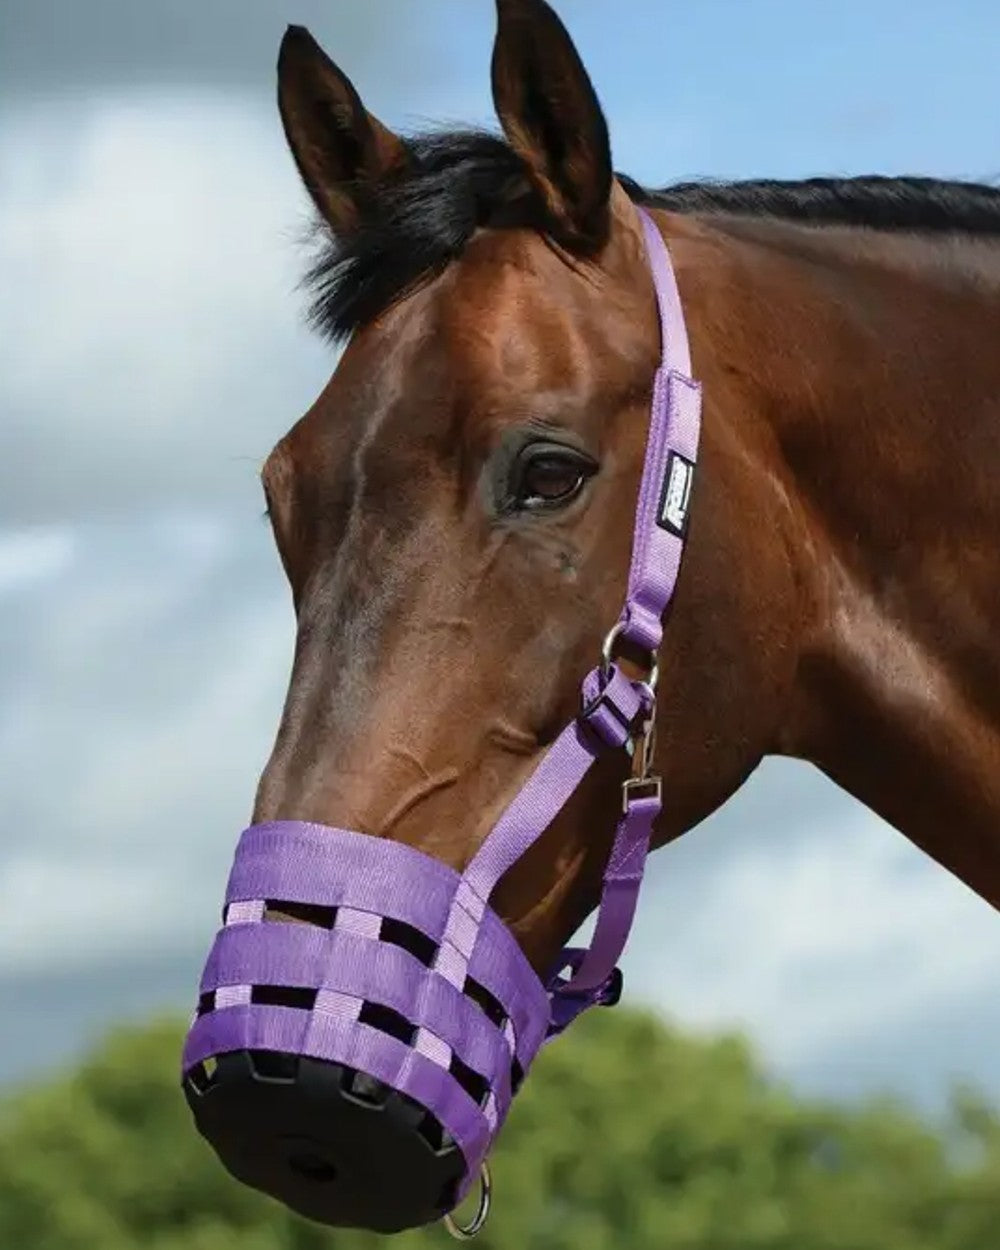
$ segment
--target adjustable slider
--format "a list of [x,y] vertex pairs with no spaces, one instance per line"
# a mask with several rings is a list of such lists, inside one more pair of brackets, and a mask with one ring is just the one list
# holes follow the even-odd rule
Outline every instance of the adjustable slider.
[[624,748],[631,759],[634,755],[635,721],[642,709],[639,697],[630,681],[617,671],[613,669],[611,677],[589,702],[585,702],[580,714],[581,718],[602,740],[605,744],[613,748]]

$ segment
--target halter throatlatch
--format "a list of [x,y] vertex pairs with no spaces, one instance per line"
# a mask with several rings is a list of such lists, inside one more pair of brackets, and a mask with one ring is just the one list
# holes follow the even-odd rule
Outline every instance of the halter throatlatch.
[[[639,210],[659,308],[663,353],[656,375],[625,607],[606,640],[602,662],[583,681],[581,712],[560,735],[461,874],[408,845],[294,820],[251,826],[240,837],[227,889],[224,919],[202,976],[198,1011],[186,1040],[182,1064],[184,1088],[198,1126],[233,1175],[322,1223],[392,1232],[444,1218],[454,1235],[468,1238],[482,1226],[490,1200],[486,1156],[536,1053],[587,1007],[618,1001],[622,978],[616,966],[631,928],[653,824],[661,808],[661,782],[652,770],[657,668],[663,613],[673,594],[683,549],[700,425],[700,386],[690,378],[690,357],[680,301],[666,245],[648,213]],[[598,757],[616,749],[628,752],[632,765],[607,866],[593,941],[587,951],[568,948],[543,982],[488,901],[500,878],[545,831]],[[464,1229],[449,1214],[482,1177],[478,1217]],[[622,641],[649,659],[644,677],[630,678],[615,660]]]

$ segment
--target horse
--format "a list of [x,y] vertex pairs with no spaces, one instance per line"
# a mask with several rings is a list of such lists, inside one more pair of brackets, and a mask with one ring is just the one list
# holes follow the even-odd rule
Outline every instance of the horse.
[[[686,550],[657,656],[625,642],[616,659],[632,675],[659,671],[654,757],[666,800],[651,833],[654,850],[685,834],[727,800],[769,754],[809,761],[996,907],[1000,907],[1000,351],[1000,190],[915,176],[680,184],[655,192],[614,171],[603,108],[566,27],[545,0],[499,0],[491,86],[502,133],[456,130],[400,137],[367,110],[352,82],[302,27],[287,29],[278,60],[278,105],[286,139],[325,236],[310,273],[314,327],[345,349],[324,391],[270,452],[261,475],[268,513],[298,624],[286,704],[255,798],[252,823],[307,822],[396,842],[461,873],[578,708],[580,679],[595,662],[624,592],[661,334],[638,210],[648,213],[670,251],[705,407]],[[599,901],[628,760],[602,758],[534,845],[504,874],[490,901],[534,970],[545,970]],[[270,918],[322,925],[320,907],[275,903]]]

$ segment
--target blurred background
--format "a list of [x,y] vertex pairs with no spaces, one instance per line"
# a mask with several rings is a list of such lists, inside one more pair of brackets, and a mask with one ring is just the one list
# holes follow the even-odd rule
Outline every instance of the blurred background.
[[[71,1064],[112,1025],[191,1006],[235,842],[276,727],[291,657],[293,614],[262,512],[257,470],[272,445],[324,386],[336,357],[303,327],[301,236],[309,216],[274,106],[274,59],[286,22],[305,23],[353,78],[369,108],[396,129],[441,122],[493,124],[488,72],[495,7],[481,0],[0,0],[0,793],[0,1081],[9,1086]],[[809,767],[771,760],[721,813],[654,859],[625,966],[627,999],[698,1035],[736,1029],[752,1039],[768,1076],[845,1106],[885,1089],[932,1113],[960,1078],[1000,1098],[1000,918],[985,904]],[[841,0],[836,6],[785,0],[559,0],[609,117],[616,167],[656,186],[682,178],[914,172],[992,181],[1000,171],[1000,7],[991,0]]]

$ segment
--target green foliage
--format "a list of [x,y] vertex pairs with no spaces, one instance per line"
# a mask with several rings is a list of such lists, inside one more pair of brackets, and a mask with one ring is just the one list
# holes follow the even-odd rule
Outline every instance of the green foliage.
[[[592,1013],[542,1056],[518,1099],[493,1160],[497,1195],[495,1215],[479,1243],[483,1250],[880,1250],[989,1250],[1000,1243],[1000,1116],[970,1090],[956,1094],[952,1122],[939,1133],[901,1106],[880,1102],[857,1111],[798,1099],[767,1081],[746,1045],[737,1039],[697,1040],[671,1031],[651,1016],[622,1010]],[[17,1095],[0,1116],[0,1246],[7,1250],[372,1250],[384,1239],[312,1226],[230,1179],[194,1130],[175,1077],[183,1026],[167,1021],[119,1032],[73,1075]],[[431,1227],[392,1239],[397,1250],[426,1250],[451,1244],[442,1227]]]

